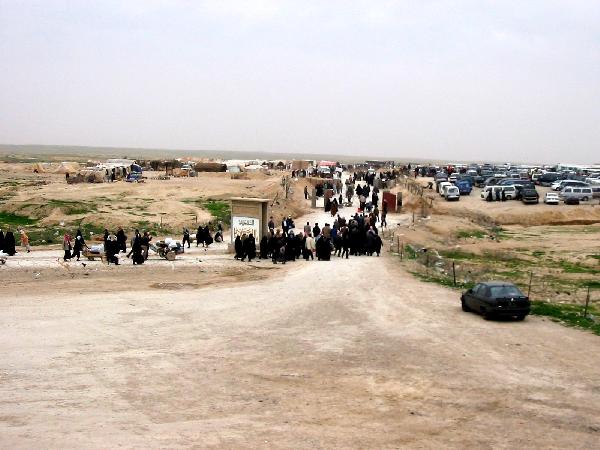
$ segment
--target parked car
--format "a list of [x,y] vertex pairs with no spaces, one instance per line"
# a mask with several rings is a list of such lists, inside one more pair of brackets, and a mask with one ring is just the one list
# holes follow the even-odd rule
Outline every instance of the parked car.
[[474,185],[481,188],[485,186],[485,178],[482,176],[477,176],[475,177],[474,178]]
[[444,193],[443,195],[446,200],[447,201],[460,200],[460,192],[458,187],[454,186],[446,186],[444,189]]
[[564,200],[564,204],[567,205],[579,205],[580,203],[580,202],[579,198],[575,197],[569,197]]
[[537,178],[536,183],[542,186],[549,186],[556,181],[562,179],[560,174],[556,172],[548,172],[541,175]]
[[516,199],[518,191],[517,190],[516,186],[512,185],[504,185],[503,187],[502,185],[502,190],[504,193],[505,198],[508,200]]
[[444,172],[438,172],[434,175],[434,179],[436,182],[447,181],[448,179],[448,177],[446,173]]
[[559,196],[557,193],[553,192],[547,192],[544,199],[544,203],[549,204],[554,204],[558,205],[560,201]]
[[600,186],[591,186],[592,192],[593,199],[594,198],[600,198]]
[[448,181],[454,183],[455,183],[458,177],[458,175],[457,173],[453,173],[449,176]]
[[551,185],[552,189],[556,191],[561,191],[566,187],[589,187],[589,185],[582,181],[572,180],[563,180],[555,182]]
[[518,179],[520,178],[507,178],[501,180],[496,184],[501,185],[513,185],[516,183],[522,183],[525,181]]
[[480,193],[481,199],[486,200],[490,191],[492,192],[492,199],[495,200],[496,198],[496,192],[501,192],[502,190],[502,186],[497,186],[491,185],[483,188]]
[[469,178],[461,179],[463,178],[459,179],[455,182],[455,186],[458,188],[461,195],[469,195],[472,191],[472,184]]
[[520,192],[521,200],[524,204],[535,203],[535,204],[539,203],[539,194],[535,188],[528,187],[524,187]]
[[484,185],[486,186],[490,186],[497,185],[501,179],[502,178],[497,177],[493,176],[495,177],[489,177],[486,179],[485,180]]
[[437,185],[440,196],[444,196],[444,189],[449,186],[453,186],[452,183],[451,183],[447,181],[443,181],[437,184]]
[[464,292],[461,297],[461,303],[463,311],[468,312],[470,311],[482,314],[485,319],[489,319],[497,317],[514,317],[518,320],[522,320],[529,314],[531,305],[528,297],[521,292],[518,287],[511,283],[505,282],[483,282]]
[[577,198],[581,201],[585,201],[589,200],[593,198],[593,192],[591,187],[566,187],[560,192],[559,196],[564,200],[568,198]]

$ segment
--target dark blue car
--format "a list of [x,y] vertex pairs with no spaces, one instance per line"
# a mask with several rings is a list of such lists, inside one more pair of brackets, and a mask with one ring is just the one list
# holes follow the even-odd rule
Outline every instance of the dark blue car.
[[530,300],[514,284],[506,282],[484,282],[476,285],[462,294],[461,299],[461,303],[463,311],[470,311],[482,314],[485,319],[490,319],[500,317],[512,317],[522,321],[530,312]]

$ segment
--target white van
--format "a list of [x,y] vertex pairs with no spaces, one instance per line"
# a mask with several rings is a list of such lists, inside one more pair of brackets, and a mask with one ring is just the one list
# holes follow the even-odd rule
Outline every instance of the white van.
[[563,188],[559,195],[563,200],[571,198],[576,198],[581,201],[585,201],[589,200],[593,198],[593,192],[591,187],[576,187],[568,186]]
[[502,190],[504,193],[505,197],[507,200],[516,199],[517,195],[517,189],[515,185],[504,185],[503,187],[502,185]]
[[492,186],[487,186],[482,189],[480,194],[481,198],[481,199],[486,200],[490,191],[492,192],[492,200],[496,200],[496,193],[500,191],[500,196],[504,186],[498,185],[490,185]]
[[454,186],[446,186],[444,189],[444,196],[446,200],[447,201],[456,200],[460,200],[460,192],[458,187]]

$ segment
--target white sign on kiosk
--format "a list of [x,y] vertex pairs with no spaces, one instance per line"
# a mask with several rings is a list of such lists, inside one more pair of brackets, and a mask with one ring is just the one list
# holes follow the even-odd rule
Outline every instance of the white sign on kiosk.
[[232,219],[232,230],[233,240],[237,236],[241,236],[245,233],[247,235],[252,234],[255,238],[260,236],[260,228],[259,219],[250,217],[246,217],[234,216]]

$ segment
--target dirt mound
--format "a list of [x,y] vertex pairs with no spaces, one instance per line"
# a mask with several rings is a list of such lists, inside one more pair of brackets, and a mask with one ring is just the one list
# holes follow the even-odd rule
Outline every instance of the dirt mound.
[[538,211],[527,213],[521,213],[517,212],[511,213],[500,213],[495,216],[495,221],[500,224],[511,225],[527,225],[531,226],[536,225],[586,225],[600,222],[600,207],[584,205],[580,206],[573,206],[568,209]]

